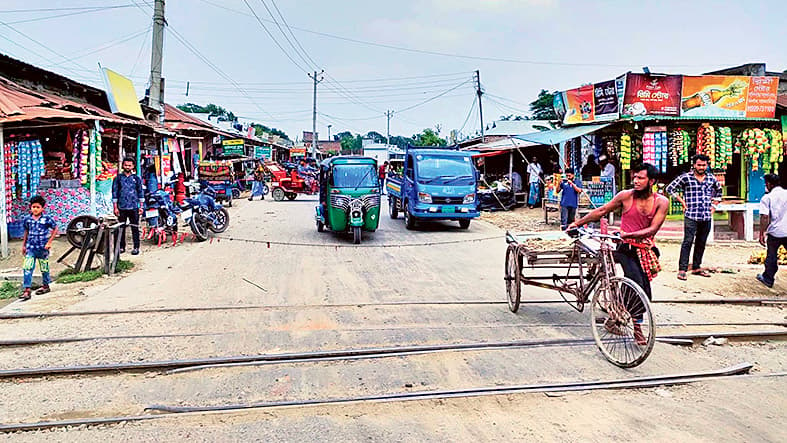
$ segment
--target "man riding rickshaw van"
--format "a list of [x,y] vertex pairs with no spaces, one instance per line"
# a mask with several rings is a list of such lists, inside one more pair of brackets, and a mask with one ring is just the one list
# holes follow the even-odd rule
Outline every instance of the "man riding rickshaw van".
[[316,208],[315,217],[318,231],[323,232],[325,228],[335,232],[352,232],[354,244],[360,244],[362,237],[362,231],[373,232],[379,227],[380,201],[380,191],[376,160],[368,157],[354,156],[339,156],[324,160],[321,164],[319,175],[319,204]]

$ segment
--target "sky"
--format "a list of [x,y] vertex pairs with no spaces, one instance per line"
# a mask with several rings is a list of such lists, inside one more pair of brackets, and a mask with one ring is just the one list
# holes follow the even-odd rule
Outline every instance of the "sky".
[[[696,74],[751,62],[766,62],[768,71],[786,71],[787,1],[662,1],[654,2],[560,0],[331,0],[167,0],[163,69],[168,104],[215,103],[238,115],[285,131],[293,140],[312,127],[312,81],[306,73],[325,70],[324,79],[318,86],[317,127],[321,139],[341,131],[386,133],[386,111],[392,111],[390,134],[410,136],[430,127],[447,136],[452,129],[471,135],[480,129],[474,72],[479,70],[485,123],[507,115],[529,115],[529,106],[541,89],[562,90],[613,78],[627,71],[641,72],[645,65],[654,73]],[[3,0],[0,15],[0,52],[103,89],[98,64],[132,78],[141,97],[149,79],[153,0]]]

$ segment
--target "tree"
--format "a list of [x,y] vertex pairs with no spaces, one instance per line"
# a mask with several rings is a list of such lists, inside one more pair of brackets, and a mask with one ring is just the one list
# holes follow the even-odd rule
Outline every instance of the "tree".
[[369,131],[366,135],[367,138],[371,138],[374,142],[375,143],[383,143],[386,137],[379,133],[375,131]]
[[345,135],[340,139],[341,151],[342,154],[360,154],[362,151],[363,144],[361,135],[352,136],[350,132],[345,133],[351,135]]
[[426,128],[419,134],[414,135],[413,137],[417,146],[447,146],[447,141],[439,136],[435,131],[430,128]]
[[539,93],[538,97],[534,102],[530,103],[530,109],[533,114],[534,119],[541,120],[554,120],[558,118],[553,106],[554,94],[542,89]]
[[290,140],[286,133],[281,130],[274,128],[270,128],[264,125],[256,123],[252,123],[252,125],[255,129],[255,136],[259,137],[263,137],[267,134],[277,135],[285,139]]

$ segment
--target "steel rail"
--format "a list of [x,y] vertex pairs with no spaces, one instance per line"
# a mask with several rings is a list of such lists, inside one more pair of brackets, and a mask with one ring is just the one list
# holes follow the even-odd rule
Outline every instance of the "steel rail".
[[[122,310],[41,312],[14,313],[10,312],[0,313],[0,320],[9,320],[35,318],[110,315],[164,313],[234,310],[276,310],[320,308],[325,309],[337,308],[402,306],[483,305],[506,305],[507,301],[489,300],[446,300],[444,301],[406,301],[384,302],[371,302],[323,304],[279,305],[252,305],[189,307],[128,309]],[[773,299],[743,299],[675,299],[655,300],[650,303],[667,304],[696,304],[765,305],[787,305],[787,300]],[[520,304],[565,304],[564,300],[522,300]]]
[[525,393],[636,389],[660,386],[671,386],[729,378],[770,377],[779,377],[787,375],[787,373],[776,373],[747,375],[753,366],[750,362],[715,370],[667,375],[606,380],[502,386],[449,390],[409,392],[366,396],[320,399],[300,401],[266,402],[215,406],[177,407],[161,405],[150,405],[145,411],[165,412],[162,414],[150,414],[51,421],[43,421],[28,423],[0,424],[0,432],[9,433],[69,427],[105,425],[178,417],[201,416],[207,413],[218,413],[262,409],[271,409],[289,407],[307,407],[372,402],[376,403],[438,399],[468,398],[497,395],[521,394]]
[[[249,332],[247,331],[225,331],[219,332],[164,334],[106,336],[71,337],[39,338],[32,338],[5,340],[0,340],[0,348],[43,345],[105,340],[124,340],[147,339],[214,336],[229,335]],[[586,328],[588,323],[564,323],[560,324],[550,323],[498,323],[489,325],[466,324],[454,324],[442,326],[431,326],[427,325],[417,326],[389,327],[391,326],[372,328],[368,327],[352,328],[337,328],[332,330],[344,332],[393,331],[404,329],[412,330],[416,328],[420,330],[447,329],[485,329],[508,328]],[[658,323],[654,326],[661,328],[670,328],[724,326],[740,327],[745,326],[764,326],[787,327],[787,322],[731,322],[727,323],[709,322],[675,322],[671,323]]]
[[[0,379],[45,377],[123,372],[193,370],[239,366],[248,366],[293,363],[381,358],[444,352],[454,352],[524,348],[584,346],[596,344],[592,338],[568,338],[566,339],[531,340],[520,340],[501,342],[487,342],[402,346],[291,353],[248,355],[176,360],[152,361],[49,367],[6,369],[0,370]],[[657,341],[669,344],[689,345],[711,337],[744,341],[748,340],[787,339],[787,331],[715,331],[686,334],[674,334],[657,337]]]

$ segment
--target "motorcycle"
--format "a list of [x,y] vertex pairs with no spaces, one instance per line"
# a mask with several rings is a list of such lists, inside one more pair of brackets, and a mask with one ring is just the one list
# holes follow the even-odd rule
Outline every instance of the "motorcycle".
[[146,199],[146,206],[145,217],[151,229],[151,235],[170,235],[174,238],[178,231],[179,218],[189,225],[196,238],[200,241],[205,241],[208,237],[208,230],[219,234],[227,229],[229,222],[229,214],[227,210],[215,202],[215,189],[208,187],[197,195],[185,199],[183,205],[179,206],[174,203],[169,193],[161,189],[148,195]]

